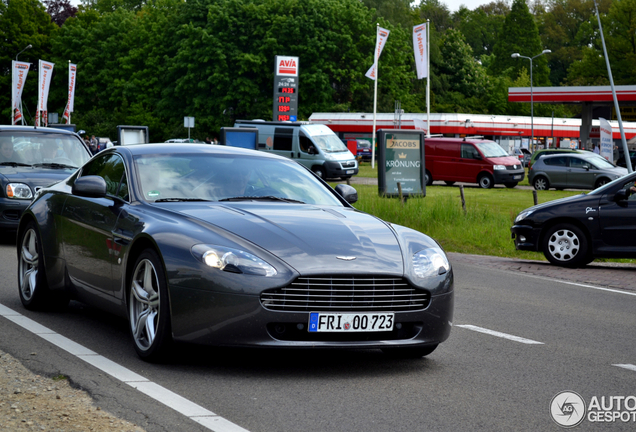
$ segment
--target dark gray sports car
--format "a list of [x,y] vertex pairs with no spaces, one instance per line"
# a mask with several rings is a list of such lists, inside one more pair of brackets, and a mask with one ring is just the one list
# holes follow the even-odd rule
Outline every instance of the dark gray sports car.
[[305,168],[288,159],[252,150],[193,144],[146,144],[110,148],[98,154],[69,178],[39,192],[20,220],[17,248],[19,263],[19,294],[25,308],[33,309],[64,305],[73,298],[127,317],[137,354],[148,361],[159,358],[177,341],[226,346],[380,348],[396,356],[426,356],[450,335],[453,311],[453,272],[444,251],[433,239],[419,232],[379,220],[350,206],[358,197],[352,186],[339,185],[335,191]]

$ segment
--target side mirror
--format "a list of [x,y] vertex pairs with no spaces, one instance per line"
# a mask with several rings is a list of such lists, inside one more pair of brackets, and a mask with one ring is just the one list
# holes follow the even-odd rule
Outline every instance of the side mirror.
[[356,189],[349,185],[345,184],[338,184],[335,189],[337,193],[339,193],[347,202],[351,204],[355,203],[358,199],[358,195]]
[[107,186],[105,181],[102,177],[93,175],[77,178],[74,183],[72,189],[72,194],[85,197],[96,198],[106,197]]
[[631,192],[627,189],[621,189],[614,194],[613,201],[617,202],[627,200]]
[[482,160],[482,156],[478,153],[475,153],[473,157],[474,159],[478,160]]
[[312,145],[313,146],[309,146],[308,151],[309,154],[312,155],[318,154],[318,153],[315,147]]

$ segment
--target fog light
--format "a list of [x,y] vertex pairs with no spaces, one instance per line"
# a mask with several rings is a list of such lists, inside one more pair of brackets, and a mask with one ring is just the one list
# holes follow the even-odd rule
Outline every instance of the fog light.
[[526,240],[525,236],[519,236],[519,241],[522,242],[526,242]]

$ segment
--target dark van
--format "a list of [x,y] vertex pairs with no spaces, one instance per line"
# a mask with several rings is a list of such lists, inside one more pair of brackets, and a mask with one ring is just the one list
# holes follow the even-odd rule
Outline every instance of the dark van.
[[431,185],[433,181],[445,181],[448,185],[458,182],[478,183],[481,188],[490,188],[497,184],[502,184],[511,189],[524,179],[525,171],[518,158],[508,155],[495,141],[481,139],[441,138],[426,138],[425,145],[426,184]]

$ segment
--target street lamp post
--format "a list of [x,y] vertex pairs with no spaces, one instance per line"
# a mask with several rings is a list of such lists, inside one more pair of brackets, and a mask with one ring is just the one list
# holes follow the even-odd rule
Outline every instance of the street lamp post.
[[21,51],[16,55],[16,61],[18,61],[18,56],[23,52],[27,50],[32,48],[32,45],[30,44],[28,45]]
[[533,118],[533,73],[532,60],[540,56],[552,52],[548,49],[545,49],[539,54],[533,57],[529,57],[520,55],[519,53],[515,53],[511,54],[511,58],[524,58],[530,60],[530,78],[531,100],[531,147],[534,152],[534,141]]

